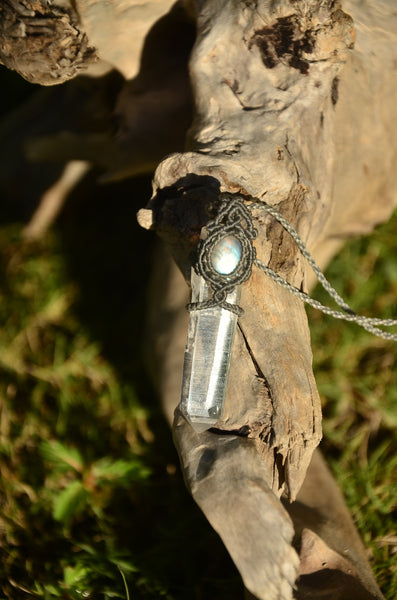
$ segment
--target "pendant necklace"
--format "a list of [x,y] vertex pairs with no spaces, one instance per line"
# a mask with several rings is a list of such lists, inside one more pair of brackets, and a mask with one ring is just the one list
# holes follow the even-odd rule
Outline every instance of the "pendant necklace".
[[[239,304],[242,284],[249,279],[254,264],[276,282],[308,304],[330,316],[357,324],[373,334],[387,340],[397,341],[397,334],[383,331],[379,326],[388,327],[397,325],[397,319],[373,318],[357,315],[331,285],[315,262],[296,230],[274,207],[254,199],[226,193],[220,195],[217,217],[202,229],[191,271],[191,301],[187,308],[190,314],[184,360],[180,409],[187,420],[198,433],[213,427],[222,416],[225,400],[232,353],[238,317],[244,313]],[[342,310],[336,310],[321,303],[287,281],[257,258],[253,242],[258,232],[252,224],[251,209],[262,210],[279,222],[294,240],[300,251],[314,271],[320,283]]]
[[187,307],[190,315],[184,361],[182,384],[181,407],[182,413],[196,431],[201,432],[213,426],[221,418],[225,399],[237,321],[243,311],[238,305],[241,293],[241,284],[250,277],[253,262],[256,255],[252,242],[258,233],[252,224],[251,216],[241,197],[231,196],[221,202],[217,217],[202,230],[196,254],[196,261],[191,270],[191,302]]

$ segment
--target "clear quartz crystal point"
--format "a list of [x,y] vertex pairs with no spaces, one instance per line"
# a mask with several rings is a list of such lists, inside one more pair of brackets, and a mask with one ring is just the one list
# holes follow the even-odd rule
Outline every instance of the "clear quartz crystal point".
[[[202,432],[213,426],[222,417],[238,315],[230,311],[216,306],[211,308],[203,309],[190,312],[190,317],[184,359],[181,402],[180,406],[183,413],[194,429],[198,432]],[[192,269],[191,279],[192,295],[192,302],[201,302],[211,297],[212,292],[205,280]],[[227,301],[232,304],[239,304],[241,288],[239,284],[227,297]]]

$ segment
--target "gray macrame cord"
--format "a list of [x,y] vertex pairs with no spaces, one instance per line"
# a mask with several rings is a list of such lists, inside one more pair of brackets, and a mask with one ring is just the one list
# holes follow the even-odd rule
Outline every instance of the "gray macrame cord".
[[[332,286],[314,260],[298,233],[286,219],[273,207],[264,202],[252,201],[246,206],[242,197],[226,194],[222,194],[223,201],[217,218],[207,226],[209,236],[205,243],[201,244],[195,266],[196,271],[205,278],[213,290],[213,298],[205,302],[192,303],[187,306],[189,311],[198,310],[218,305],[239,315],[243,313],[242,309],[236,305],[229,304],[225,300],[232,287],[241,283],[249,278],[253,263],[273,280],[306,303],[325,314],[341,320],[355,323],[374,335],[387,340],[397,341],[397,334],[383,331],[379,326],[388,327],[397,325],[397,319],[370,318],[356,314]],[[331,308],[314,299],[294,286],[257,258],[251,241],[256,237],[256,231],[252,223],[252,216],[248,213],[247,208],[251,211],[257,209],[264,211],[278,221],[295,242],[303,256],[312,268],[322,286],[338,305],[342,308],[343,312]],[[214,281],[214,274],[209,270],[210,258],[209,254],[214,245],[222,236],[233,234],[242,241],[243,250],[241,264],[235,277],[221,278],[217,276]],[[222,222],[227,225],[222,233]],[[215,233],[212,241],[211,232]]]
[[[253,226],[251,214],[241,198],[224,194],[215,219],[207,224],[206,228],[208,236],[205,240],[200,240],[197,249],[197,255],[194,268],[198,275],[203,277],[212,289],[213,295],[210,299],[200,302],[193,302],[187,305],[187,310],[191,311],[204,309],[219,306],[241,316],[244,312],[240,306],[226,302],[227,295],[237,286],[249,279],[256,254],[252,241],[257,235],[257,231]],[[241,243],[241,257],[239,263],[234,271],[227,275],[223,275],[216,271],[211,260],[212,251],[219,241],[230,235],[234,236]]]

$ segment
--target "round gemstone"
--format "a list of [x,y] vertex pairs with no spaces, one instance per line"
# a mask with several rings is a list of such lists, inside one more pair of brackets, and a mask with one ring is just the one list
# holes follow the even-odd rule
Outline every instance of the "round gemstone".
[[218,242],[214,247],[211,254],[211,260],[213,268],[220,274],[224,275],[228,275],[236,269],[240,261],[242,253],[242,247],[240,241],[234,236],[230,235],[225,237]]

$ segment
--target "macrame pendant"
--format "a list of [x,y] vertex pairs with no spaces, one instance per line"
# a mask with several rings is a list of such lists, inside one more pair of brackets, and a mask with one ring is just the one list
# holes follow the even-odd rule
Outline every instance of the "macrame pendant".
[[197,259],[191,271],[191,283],[192,293],[191,302],[187,307],[190,312],[190,316],[184,362],[181,403],[180,407],[186,418],[197,432],[201,432],[215,425],[222,416],[238,316],[242,314],[242,309],[238,306],[241,290],[241,284],[249,278],[255,253],[252,241],[257,234],[252,225],[251,217],[241,198],[229,195],[221,204],[216,219],[203,228],[197,251]]

